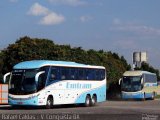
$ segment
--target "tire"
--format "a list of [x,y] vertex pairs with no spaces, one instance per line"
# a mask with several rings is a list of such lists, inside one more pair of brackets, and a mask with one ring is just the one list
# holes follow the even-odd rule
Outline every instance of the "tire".
[[91,100],[91,106],[95,106],[97,101],[97,97],[94,95]]
[[15,105],[11,105],[11,108],[14,109],[20,109],[21,107],[22,106]]
[[142,101],[145,101],[146,100],[145,96],[145,92],[142,99]]
[[86,97],[84,106],[87,107],[91,106],[91,99],[89,95],[86,96]]
[[155,92],[153,92],[152,95],[151,99],[154,100],[155,98]]
[[48,97],[46,105],[46,108],[49,109],[53,108],[53,98],[52,97]]

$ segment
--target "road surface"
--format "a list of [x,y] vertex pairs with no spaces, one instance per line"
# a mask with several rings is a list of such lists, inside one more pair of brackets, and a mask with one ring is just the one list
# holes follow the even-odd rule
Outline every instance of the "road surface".
[[79,120],[160,120],[160,100],[148,100],[146,101],[107,101],[102,103],[98,103],[96,106],[92,107],[83,107],[79,105],[78,106],[74,105],[68,105],[56,106],[55,105],[53,109],[46,109],[42,107],[35,108],[31,107],[23,108],[12,108],[11,106],[7,105],[0,105],[0,119],[7,120],[26,119],[24,120],[31,119],[36,119],[43,120],[47,119],[54,120],[70,119]]

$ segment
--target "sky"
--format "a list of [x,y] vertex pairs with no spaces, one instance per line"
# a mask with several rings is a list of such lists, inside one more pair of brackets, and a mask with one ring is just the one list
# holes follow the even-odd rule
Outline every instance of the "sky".
[[84,49],[90,49],[110,51],[115,52],[119,54],[124,56],[131,65],[132,61],[132,53],[135,51],[146,51],[148,54],[148,60],[149,64],[157,68],[160,68],[160,13],[159,15],[160,7],[160,0],[97,0],[0,0],[0,49],[4,49],[10,44],[12,44],[21,37],[28,36],[34,38],[46,38],[52,40],[57,44],[68,44],[74,47],[81,47]]

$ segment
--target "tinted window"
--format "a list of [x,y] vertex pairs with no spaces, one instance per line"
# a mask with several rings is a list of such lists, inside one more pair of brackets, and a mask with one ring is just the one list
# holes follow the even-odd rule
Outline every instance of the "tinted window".
[[50,81],[57,80],[101,80],[105,79],[105,71],[104,69],[100,69],[84,68],[77,68],[61,67],[53,67],[51,68],[50,77]]
[[145,74],[144,76],[146,84],[147,83],[156,83],[157,81],[157,76],[155,75]]
[[95,73],[94,69],[87,69],[86,74],[88,80],[94,80],[95,78]]
[[70,75],[69,76],[71,80],[75,80],[78,79],[78,70],[75,68],[70,68]]
[[84,69],[80,69],[82,68],[78,69],[78,79],[80,80],[84,80]]
[[49,67],[43,67],[39,70],[41,71],[45,71],[45,73],[40,75],[38,81],[38,90],[40,90],[44,88],[46,83],[47,78],[49,69]]
[[51,81],[58,80],[59,76],[59,74],[58,76],[59,71],[58,67],[52,67],[51,69],[49,81]]
[[123,76],[122,82],[121,86],[122,84],[121,88],[122,86],[122,91],[130,92],[134,92],[139,91],[142,89],[141,80],[141,76]]
[[67,68],[63,67],[59,69],[61,69],[61,80],[69,80],[70,78],[70,74],[69,76],[70,70],[70,68]]
[[104,80],[105,78],[105,70],[100,70],[100,80]]
[[100,72],[100,70],[96,69],[98,70],[95,70],[95,80],[100,80],[100,75],[101,77]]
[[37,87],[35,79],[35,76],[39,70],[37,69],[27,69],[25,70],[14,70],[12,71],[12,75],[11,80],[9,86],[9,93],[17,95],[28,94],[30,94],[36,92],[38,90]]
[[101,69],[87,69],[86,72],[86,76],[87,80],[101,80],[105,79],[105,70]]

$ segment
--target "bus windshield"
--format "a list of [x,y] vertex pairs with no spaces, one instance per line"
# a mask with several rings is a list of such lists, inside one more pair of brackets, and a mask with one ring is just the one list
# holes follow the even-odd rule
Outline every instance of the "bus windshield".
[[130,92],[134,92],[139,91],[142,89],[141,82],[142,77],[140,76],[124,76],[122,82],[122,87],[121,85],[122,91]]
[[35,76],[38,71],[38,69],[33,69],[29,70],[14,70],[13,69],[12,74],[9,87],[9,93],[17,95],[24,94],[29,94],[33,93],[37,91],[37,87],[35,79]]

